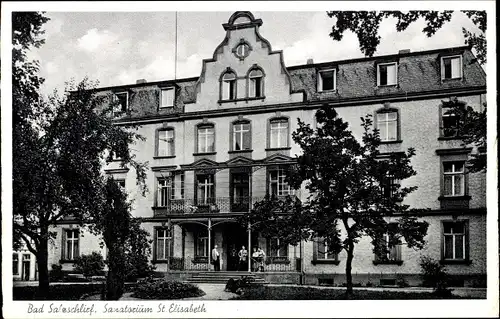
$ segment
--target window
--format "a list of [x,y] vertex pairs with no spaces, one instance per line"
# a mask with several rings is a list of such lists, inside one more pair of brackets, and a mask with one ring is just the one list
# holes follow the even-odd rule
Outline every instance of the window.
[[231,189],[232,187],[231,194],[231,211],[236,212],[244,212],[248,211],[250,197],[249,199],[250,192],[249,173],[231,173]]
[[196,234],[195,247],[196,245],[195,253],[195,257],[208,257],[209,253],[208,239],[208,235],[207,232],[200,232],[202,233],[197,232]]
[[211,124],[210,126],[200,126],[199,125],[197,134],[198,142],[198,153],[205,153],[214,152],[215,150],[215,141],[214,134],[215,136],[214,128]]
[[384,111],[386,110],[377,112],[376,117],[377,128],[379,128],[380,138],[382,142],[393,141],[397,141],[398,137],[398,111]]
[[223,75],[221,84],[222,88],[221,97],[222,100],[232,100],[236,99],[236,74],[232,72],[228,72]]
[[270,121],[270,148],[283,148],[288,147],[288,132],[289,128],[288,119],[275,119]]
[[375,261],[382,262],[396,262],[401,261],[401,245],[391,245],[390,234],[385,233],[379,241],[379,245],[382,247],[382,252],[376,253],[375,256]]
[[462,57],[460,56],[454,56],[450,57],[442,57],[441,62],[441,78],[444,79],[452,79],[461,78],[462,76]]
[[378,64],[378,68],[377,79],[378,86],[382,86],[395,85],[397,84],[397,63],[385,63],[383,64]]
[[444,181],[443,196],[465,196],[465,162],[461,161],[455,162],[443,162],[443,177]]
[[269,239],[269,246],[268,250],[269,254],[269,257],[288,257],[288,245],[281,245],[280,240],[279,238],[275,237]]
[[248,44],[243,42],[244,43],[240,43],[233,51],[236,56],[241,60],[244,60],[249,54],[251,49],[249,45]]
[[160,108],[170,108],[174,106],[175,95],[175,91],[174,88],[163,88],[165,89],[161,89],[161,101]]
[[466,235],[466,222],[462,221],[458,221],[456,222],[443,222],[443,256],[445,260],[466,260],[466,244],[467,240]]
[[254,98],[263,97],[263,73],[261,70],[255,69],[249,72],[249,96],[250,98]]
[[452,137],[457,136],[458,131],[459,117],[454,113],[453,108],[447,107],[443,107],[441,108],[442,112],[442,136],[445,137]]
[[233,124],[233,150],[237,151],[240,150],[247,150],[251,149],[251,138],[250,123],[248,122],[237,122]]
[[128,109],[128,92],[121,92],[119,93],[115,93],[114,98],[115,103],[117,103],[114,107],[113,112],[116,113],[126,112]]
[[322,71],[318,71],[318,92],[335,90],[336,88],[336,70],[326,70]]
[[331,247],[329,247],[327,241],[321,239],[317,241],[317,259],[320,260],[337,260],[337,254],[336,254],[331,251]]
[[68,230],[64,230],[65,238],[65,250],[63,255],[65,260],[69,261],[74,259],[79,256],[79,230],[77,229],[66,229]]
[[156,231],[156,260],[166,260],[170,255],[171,257],[171,236],[170,231],[166,228],[157,228]]
[[197,201],[198,205],[210,204],[214,202],[215,193],[214,180],[214,174],[198,174],[197,177]]
[[167,178],[169,177],[165,178],[162,178],[158,179],[158,187],[157,206],[160,207],[166,207],[170,206],[171,200],[175,198],[175,186],[173,178]]
[[119,187],[121,191],[122,190],[124,192],[125,192],[125,188],[126,182],[125,184],[125,179],[116,179],[115,181]]
[[174,156],[175,154],[175,150],[174,145],[175,147],[174,136],[174,130],[172,129],[165,129],[167,130],[162,130],[158,131],[158,147],[157,156],[163,156],[165,157],[170,156]]
[[392,174],[388,172],[383,180],[381,184],[382,193],[385,199],[386,198],[394,198],[397,191],[400,185],[400,181],[395,178]]
[[13,271],[12,269],[13,275],[19,275],[19,255],[17,253],[13,253]]
[[290,187],[286,182],[286,170],[282,167],[276,167],[270,169],[269,174],[269,189],[271,195],[280,196],[294,195],[294,190],[290,188]]

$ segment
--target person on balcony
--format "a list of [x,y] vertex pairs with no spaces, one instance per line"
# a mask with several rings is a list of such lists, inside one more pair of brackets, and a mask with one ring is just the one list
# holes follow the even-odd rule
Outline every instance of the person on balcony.
[[241,250],[238,252],[239,262],[238,270],[240,271],[245,270],[245,266],[247,263],[248,252],[245,248],[245,246],[242,246]]
[[215,245],[213,250],[212,251],[211,255],[212,259],[212,262],[214,266],[214,270],[216,271],[220,271],[220,255],[217,249],[218,247],[219,246]]

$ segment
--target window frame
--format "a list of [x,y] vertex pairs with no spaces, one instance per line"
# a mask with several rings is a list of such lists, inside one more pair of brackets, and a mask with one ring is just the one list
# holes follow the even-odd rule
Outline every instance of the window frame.
[[[249,120],[244,119],[240,120],[232,121],[231,126],[230,138],[231,146],[230,150],[236,152],[244,152],[251,151],[252,149],[252,128],[251,121]],[[243,148],[239,150],[236,149],[236,126],[239,125],[244,125],[247,124],[248,126],[248,130],[246,131],[237,131],[240,132],[248,132],[249,138],[248,137],[249,143],[248,148],[244,148],[244,134],[241,134],[241,138],[240,139],[242,143]]]
[[[285,181],[286,177],[287,166],[281,165],[274,165],[272,166],[268,166],[267,171],[267,189],[266,193],[272,196],[272,185],[274,181],[278,185],[276,186],[277,192],[276,197],[294,196],[296,190],[294,189]],[[284,193],[280,194],[280,186],[287,186],[287,190],[286,194]],[[273,172],[277,172],[276,179],[273,179],[271,175]],[[283,178],[283,175],[280,176],[280,172],[285,172]]]
[[[204,259],[209,257],[210,253],[210,248],[208,244],[208,230],[206,233],[200,234],[204,231],[197,230],[195,233],[194,244],[195,245],[194,250],[194,258],[197,259]],[[200,243],[200,239],[204,242],[206,246],[203,253],[207,255],[199,255]]]
[[[381,239],[386,247],[387,251],[383,259],[380,255],[374,254],[374,258],[373,263],[374,265],[381,264],[392,264],[401,265],[403,264],[402,251],[402,244],[398,244],[392,247],[389,247],[390,238],[390,234],[388,233],[384,233],[382,238]],[[394,258],[390,258],[393,253],[395,254]]]
[[[262,68],[256,65],[253,65],[248,71],[246,77],[247,95],[247,99],[264,99],[265,97],[265,78],[266,74]],[[251,88],[251,84],[252,80],[257,78],[261,79],[260,80],[260,95],[258,96],[257,97],[256,93],[252,96]],[[254,71],[260,71],[261,75],[257,77],[250,75]]]
[[[238,82],[238,76],[236,72],[232,69],[231,68],[227,68],[221,75],[219,80],[220,84],[219,86],[220,88],[219,101],[222,102],[233,101],[237,100]],[[225,98],[224,93],[225,92],[224,87],[225,83],[229,83],[229,82],[233,82],[233,87],[231,91],[231,85],[232,84],[229,84],[228,92],[230,92],[228,98]],[[224,77],[229,74],[233,74],[235,78],[229,81],[225,80]],[[233,95],[231,99],[231,93],[232,92]]]
[[[201,172],[197,172],[195,175],[194,191],[195,201],[194,201],[198,207],[199,206],[211,205],[215,202],[216,192],[216,183],[215,174],[213,173]],[[200,176],[206,176],[210,177],[211,183],[204,183],[205,187],[205,200],[202,202],[200,202],[198,191],[198,188],[200,184],[199,181]],[[207,193],[209,193],[210,196],[207,196]],[[209,192],[207,192],[208,188]]]
[[[462,79],[463,77],[463,55],[462,54],[458,54],[454,55],[440,56],[441,75],[441,79],[442,81],[453,80]],[[458,77],[454,77],[446,78],[445,65],[444,61],[447,59],[455,59],[458,58],[459,60],[459,64],[460,68]],[[453,69],[451,69],[451,74],[453,74]],[[452,68],[452,64],[450,64],[450,68]]]
[[[176,150],[175,145],[175,131],[174,127],[163,127],[156,130],[155,137],[155,157],[162,158],[173,158],[176,156],[175,151]],[[160,155],[160,136],[163,132],[172,132],[172,139],[171,150],[172,154],[162,155],[164,154]],[[167,149],[169,149],[168,144],[170,143],[166,142],[165,142],[167,145]]]
[[[75,258],[80,256],[80,229],[76,228],[63,228],[62,231],[62,243],[61,260],[64,262],[74,262]],[[72,245],[71,256],[70,256],[68,250],[67,252],[68,235],[71,231],[71,233],[76,233],[75,237],[71,237],[72,242],[75,243],[76,241],[76,257],[75,254],[75,244]],[[72,258],[67,258],[69,257],[74,257]]]
[[[173,227],[155,226],[154,229],[153,257],[153,263],[167,263],[169,258],[173,258],[173,250],[174,244]],[[164,253],[163,258],[158,258],[159,249],[158,240],[159,240],[158,233],[160,231],[166,231],[166,236],[161,238],[163,239],[165,252]]]
[[455,130],[454,134],[445,134],[446,130],[451,130],[451,128],[449,128],[445,127],[445,118],[453,117],[457,118],[454,120],[458,123],[459,119],[457,114],[454,113],[450,114],[446,114],[448,110],[452,109],[454,108],[448,107],[444,107],[441,103],[440,108],[439,120],[440,122],[440,138],[447,139],[458,139],[460,138],[458,134],[458,126]]
[[[382,107],[384,108],[377,109],[374,114],[374,124],[375,128],[379,130],[380,140],[381,140],[381,144],[400,143],[401,141],[401,117],[400,110],[399,108],[389,107]],[[395,124],[396,130],[396,135],[394,140],[382,139],[382,132],[380,129],[380,124],[378,120],[378,115],[381,114],[388,114],[390,113],[395,113],[396,115],[396,120],[395,118],[396,126]],[[384,123],[388,123],[390,122],[386,119]]]
[[[471,264],[470,255],[470,251],[469,220],[467,219],[460,219],[456,220],[441,220],[441,264]],[[446,245],[445,236],[453,233],[444,233],[446,223],[452,224],[456,224],[458,223],[462,224],[464,233],[462,233],[463,237],[463,258],[445,258],[446,254]],[[456,247],[453,245],[454,256]],[[452,241],[455,243],[455,240]]]
[[13,253],[12,261],[13,271],[13,275],[16,276],[20,275],[19,270],[19,253]]
[[123,106],[120,102],[121,109],[119,110],[115,110],[117,109],[113,108],[113,115],[116,115],[125,113],[129,111],[129,99],[130,95],[128,91],[118,91],[113,93],[113,102],[120,101],[119,97],[117,96],[125,94],[126,95],[125,102],[125,110],[123,110]]
[[[211,123],[201,123],[196,126],[196,130],[195,135],[196,137],[195,154],[212,154],[216,152],[216,137],[215,124]],[[212,136],[213,134],[213,145],[212,150],[208,150],[207,144],[208,138],[208,134],[206,135],[205,140],[205,145],[206,149],[202,152],[199,147],[200,139],[200,130],[203,129],[209,129],[210,127],[213,131]]]
[[[327,69],[317,70],[317,91],[321,93],[322,92],[335,92],[337,89],[337,69],[335,68],[331,68]],[[333,72],[333,88],[327,90],[323,89],[323,82],[322,73],[326,73],[328,72]]]
[[[159,108],[160,110],[165,109],[169,109],[175,107],[176,93],[175,87],[161,87],[160,90],[160,99]],[[173,96],[172,99],[172,103],[171,105],[165,104],[163,102],[163,92],[165,91],[167,92],[172,91]]]
[[[322,237],[317,237],[313,239],[313,257],[311,261],[312,265],[321,264],[331,264],[338,265],[340,262],[339,258],[339,254],[332,253],[328,253],[328,246],[326,240]],[[323,247],[326,247],[325,251],[321,253],[327,258],[319,258],[319,243],[323,243]],[[329,258],[329,255],[332,255],[333,258]]]
[[[289,149],[290,147],[290,121],[288,117],[273,117],[275,118],[270,118],[268,122],[268,149],[272,150],[279,149]],[[272,140],[273,134],[272,135],[273,129],[273,124],[276,123],[285,123],[285,121],[287,125],[286,128],[286,145],[278,145],[273,146]],[[278,141],[277,139],[278,144],[280,144],[280,138],[278,135]]]
[[[446,198],[462,197],[467,195],[467,179],[466,181],[467,175],[466,162],[461,160],[442,160],[442,183],[443,181],[442,193],[441,195]],[[453,178],[459,174],[462,178],[461,188],[462,190],[461,194],[455,194],[455,178]],[[445,194],[445,190],[446,176],[452,176],[452,194]],[[451,163],[452,167],[452,172],[446,172],[444,166]],[[461,171],[455,171],[455,166],[457,163],[461,163],[462,169]]]
[[[384,87],[397,86],[398,84],[398,66],[399,66],[398,62],[385,62],[383,63],[378,63],[377,66],[377,86],[380,87]],[[383,66],[388,66],[390,65],[394,65],[395,67],[395,83],[393,83],[381,84],[381,78],[380,67]],[[388,82],[388,78],[387,76],[386,82]]]

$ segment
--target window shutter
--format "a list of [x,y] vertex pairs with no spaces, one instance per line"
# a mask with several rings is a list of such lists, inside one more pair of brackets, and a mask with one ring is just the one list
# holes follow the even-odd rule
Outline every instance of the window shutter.
[[313,241],[313,261],[315,261],[319,258],[317,258],[318,254],[318,247],[317,242],[318,238],[314,238]]
[[401,261],[402,259],[401,251],[402,249],[401,245],[396,245],[395,248],[395,256],[397,261]]
[[75,230],[75,235],[77,239],[76,243],[75,244],[75,255],[73,259],[74,259],[80,255],[80,248],[79,250],[80,244],[80,232],[79,230]]
[[464,229],[465,235],[464,233],[465,247],[464,257],[467,262],[470,258],[469,251],[469,220],[465,220],[464,223]]
[[323,91],[323,82],[321,72],[318,72],[318,91]]
[[62,234],[61,239],[62,237],[61,254],[61,258],[62,260],[66,260],[66,234],[67,230],[66,229],[62,229]]
[[153,241],[154,239],[153,246],[153,261],[156,261],[157,259],[157,231],[158,231],[156,227],[154,229],[154,236],[152,237],[154,237]]

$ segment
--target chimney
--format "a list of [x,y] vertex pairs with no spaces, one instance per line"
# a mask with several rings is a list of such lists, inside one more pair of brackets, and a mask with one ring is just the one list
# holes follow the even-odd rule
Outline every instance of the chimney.
[[312,58],[308,58],[310,59],[307,59],[307,64],[309,65],[310,64],[314,64],[314,62]]
[[407,54],[411,52],[411,50],[409,49],[402,49],[404,50],[399,50],[399,54]]
[[146,79],[138,79],[136,82],[136,84],[142,84],[147,83]]

